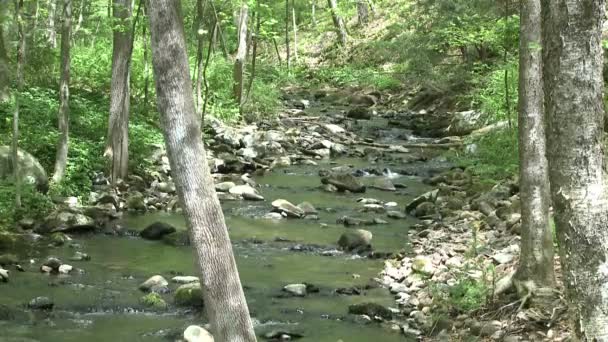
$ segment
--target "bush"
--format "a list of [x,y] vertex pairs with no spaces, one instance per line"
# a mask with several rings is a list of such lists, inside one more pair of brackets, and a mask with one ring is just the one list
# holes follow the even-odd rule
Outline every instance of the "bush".
[[19,209],[15,207],[15,189],[13,184],[5,183],[0,183],[0,230],[12,227],[20,220],[27,217],[39,221],[45,218],[53,209],[54,205],[49,197],[39,192],[32,186],[23,184],[21,195],[21,199],[22,205]]

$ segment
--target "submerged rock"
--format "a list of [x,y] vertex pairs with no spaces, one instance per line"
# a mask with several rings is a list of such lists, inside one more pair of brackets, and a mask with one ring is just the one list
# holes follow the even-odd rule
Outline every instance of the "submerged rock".
[[54,304],[52,300],[47,297],[46,297],[40,296],[42,297],[37,297],[31,300],[28,304],[28,308],[36,310],[52,310],[54,306]]
[[176,229],[172,226],[166,223],[162,222],[155,222],[147,227],[142,231],[140,232],[140,236],[145,239],[152,240],[159,240],[163,238],[163,236],[176,232]]
[[288,293],[294,296],[301,297],[303,297],[307,295],[307,285],[305,284],[288,284],[290,285],[286,285],[283,289],[283,291]]
[[199,326],[191,325],[183,332],[183,337],[186,342],[214,342],[214,337],[205,329]]
[[338,241],[338,246],[342,249],[346,251],[364,251],[371,250],[372,233],[368,231],[360,229],[349,231],[342,234]]
[[140,302],[145,306],[154,309],[159,310],[163,310],[167,308],[168,306],[167,304],[162,297],[157,293],[153,292],[143,296],[140,300]]
[[199,307],[204,305],[203,296],[201,286],[199,282],[193,283],[185,284],[176,289],[174,297],[175,304],[181,306],[188,306]]
[[321,182],[326,185],[328,184],[333,186],[337,188],[337,190],[343,192],[348,191],[354,193],[363,193],[366,191],[366,187],[354,176],[348,173],[330,173],[322,175]]
[[349,306],[348,310],[349,314],[362,315],[366,315],[370,317],[379,317],[383,319],[388,320],[392,319],[393,315],[391,310],[379,304],[373,303],[364,303],[360,304],[354,304]]

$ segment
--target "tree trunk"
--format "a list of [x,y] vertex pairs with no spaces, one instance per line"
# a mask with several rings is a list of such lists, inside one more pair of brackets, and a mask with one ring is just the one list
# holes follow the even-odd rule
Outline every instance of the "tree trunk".
[[345,46],[347,42],[347,35],[346,28],[344,22],[342,18],[338,13],[338,9],[337,0],[328,0],[328,4],[330,8],[333,22],[337,32],[339,38],[339,42],[341,46]]
[[34,21],[32,27],[32,41],[35,46],[36,43],[38,27],[38,23],[40,14],[39,13],[40,2],[41,1],[37,0],[35,1],[34,12]]
[[290,48],[289,29],[289,22],[290,22],[289,18],[290,14],[289,7],[289,0],[285,0],[286,13],[285,14],[285,33],[286,55],[286,60],[288,71],[291,67]]
[[16,12],[17,24],[19,39],[17,54],[17,73],[16,77],[17,87],[15,95],[15,102],[13,116],[12,158],[14,183],[15,185],[15,205],[17,208],[21,207],[21,187],[20,168],[18,156],[19,143],[19,126],[20,104],[20,96],[23,89],[24,81],[24,69],[26,49],[26,37],[23,25],[22,11],[23,9],[23,0],[17,1]]
[[520,264],[515,276],[518,291],[530,293],[536,288],[555,287],[553,237],[549,222],[549,193],[548,170],[546,155],[546,142],[544,120],[544,98],[542,74],[541,27],[541,13],[540,0],[522,0],[521,5],[519,59],[519,133],[520,189],[522,225]]
[[317,24],[316,13],[316,0],[311,0],[311,19],[312,27],[315,28],[316,28]]
[[3,23],[0,23],[0,103],[5,103],[10,101],[10,74],[11,70],[7,53],[5,43],[4,36]]
[[[147,26],[145,22],[142,26],[143,48],[144,72],[144,108],[147,113],[149,101],[149,84],[150,76],[149,78],[150,73],[149,60],[149,39],[147,31]],[[147,10],[145,10],[146,15],[147,17]],[[144,4],[145,7],[145,1]]]
[[202,276],[200,280],[202,286],[206,312],[212,326],[216,342],[252,342],[256,339],[239,276],[222,210],[213,186],[213,182],[207,162],[200,126],[200,120],[195,111],[189,72],[189,65],[180,4],[179,0],[154,0],[149,7],[153,62],[157,94],[157,103],[163,126],[168,155],[181,204],[196,252],[197,262]]
[[241,8],[238,30],[238,48],[235,61],[233,75],[233,89],[234,97],[240,108],[243,102],[244,76],[244,66],[246,58],[247,48],[247,32],[248,12],[248,8],[246,4],[243,4]]
[[49,43],[52,48],[57,48],[57,36],[55,24],[56,8],[58,0],[49,0],[48,5],[49,5],[48,14],[48,29],[47,38]]
[[113,16],[119,28],[115,29],[113,35],[113,44],[112,77],[110,95],[110,110],[107,142],[105,156],[110,160],[110,178],[113,185],[115,185],[119,179],[126,179],[128,172],[128,163],[129,159],[128,148],[129,144],[128,135],[130,100],[130,67],[132,36],[132,32],[129,26],[130,19],[132,15],[132,0],[114,0]]
[[294,43],[294,55],[295,61],[297,64],[298,60],[298,50],[297,25],[296,16],[295,5],[294,0],[292,0],[292,23],[293,27]]
[[67,164],[69,139],[69,116],[70,110],[69,105],[70,89],[69,91],[70,75],[70,54],[71,32],[71,0],[64,0],[63,4],[62,19],[61,46],[61,66],[60,89],[60,103],[58,116],[59,140],[58,142],[54,173],[52,178],[55,183],[61,182],[65,174]]
[[195,69],[196,71],[195,96],[196,100],[196,107],[197,113],[202,114],[202,94],[203,52],[204,38],[203,29],[203,25],[204,11],[207,4],[203,5],[203,0],[197,0],[197,9],[196,32],[197,42],[196,65]]
[[564,274],[564,280],[571,309],[571,316],[578,339],[588,341],[608,341],[608,201],[606,196],[603,169],[603,127],[604,121],[602,69],[603,65],[602,28],[605,12],[605,0],[542,0],[543,59],[547,126],[549,171],[560,257]]
[[73,33],[74,39],[80,30],[84,21],[84,15],[86,8],[87,0],[81,0],[79,11],[79,13],[77,23]]
[[364,26],[368,23],[369,17],[369,7],[367,1],[368,0],[358,0],[357,2],[357,6],[358,22],[360,26]]

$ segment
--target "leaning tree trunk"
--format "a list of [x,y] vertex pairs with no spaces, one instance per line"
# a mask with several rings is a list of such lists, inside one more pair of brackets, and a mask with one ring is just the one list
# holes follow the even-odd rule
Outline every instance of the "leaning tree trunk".
[[360,26],[363,26],[367,24],[369,19],[369,6],[367,2],[367,0],[358,0],[357,2],[357,6],[358,22]]
[[[4,23],[0,22],[0,103],[5,103],[10,101],[10,74],[11,70],[5,44],[4,35],[3,24]],[[1,17],[0,21],[4,21]]]
[[603,168],[604,132],[603,84],[602,73],[603,62],[602,39],[602,28],[605,12],[605,0],[542,0],[543,57],[546,113],[548,124],[548,154],[551,189],[561,261],[564,272],[564,279],[571,310],[571,315],[578,339],[588,341],[608,341],[608,200],[606,196]]
[[48,3],[49,8],[48,11],[48,18],[47,39],[49,44],[52,48],[56,48],[57,44],[57,36],[55,22],[56,10],[57,2],[58,0],[49,0]]
[[55,183],[61,182],[65,174],[68,156],[69,134],[69,99],[70,93],[69,89],[70,77],[70,54],[71,32],[71,0],[64,0],[63,4],[62,17],[61,50],[61,66],[60,89],[60,103],[58,117],[59,138],[58,142],[54,173],[52,178]]
[[515,275],[516,284],[521,294],[534,292],[534,289],[554,287],[555,283],[554,266],[553,236],[549,223],[549,193],[548,170],[546,155],[546,142],[544,120],[544,98],[542,74],[541,28],[541,11],[540,0],[521,0],[519,63],[519,146],[521,214],[522,219],[521,254],[519,267]]
[[256,339],[239,276],[222,210],[213,186],[213,182],[207,162],[200,126],[200,120],[195,110],[189,72],[189,65],[180,4],[179,0],[150,0],[149,12],[153,62],[157,94],[158,108],[162,120],[168,155],[181,204],[196,252],[197,261],[201,274],[201,281],[206,312],[212,326],[216,342],[250,342]]
[[128,136],[130,101],[130,62],[132,50],[131,46],[132,42],[132,33],[129,24],[132,13],[131,0],[114,0],[113,5],[113,15],[118,27],[114,30],[113,37],[112,77],[110,95],[110,110],[107,142],[105,156],[109,159],[110,165],[110,178],[113,185],[115,185],[119,179],[126,179],[128,172],[128,164],[129,158],[128,149],[129,143]]
[[328,0],[328,4],[330,8],[333,22],[337,32],[339,39],[340,45],[345,46],[347,42],[347,33],[345,25],[343,20],[341,16],[339,15],[338,10],[337,0]]
[[248,12],[248,8],[246,4],[243,4],[240,12],[238,30],[238,48],[235,60],[233,75],[233,91],[235,99],[239,105],[239,109],[243,103],[244,77],[244,68],[247,51],[247,32]]

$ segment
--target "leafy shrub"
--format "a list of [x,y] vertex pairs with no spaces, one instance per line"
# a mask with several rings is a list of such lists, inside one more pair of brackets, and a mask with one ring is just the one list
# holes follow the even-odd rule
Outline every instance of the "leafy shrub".
[[42,220],[53,210],[54,206],[49,197],[37,191],[33,186],[27,185],[22,186],[21,197],[22,206],[19,208],[15,208],[15,189],[13,184],[4,183],[0,183],[0,230],[12,227],[20,220],[26,217],[36,220]]

